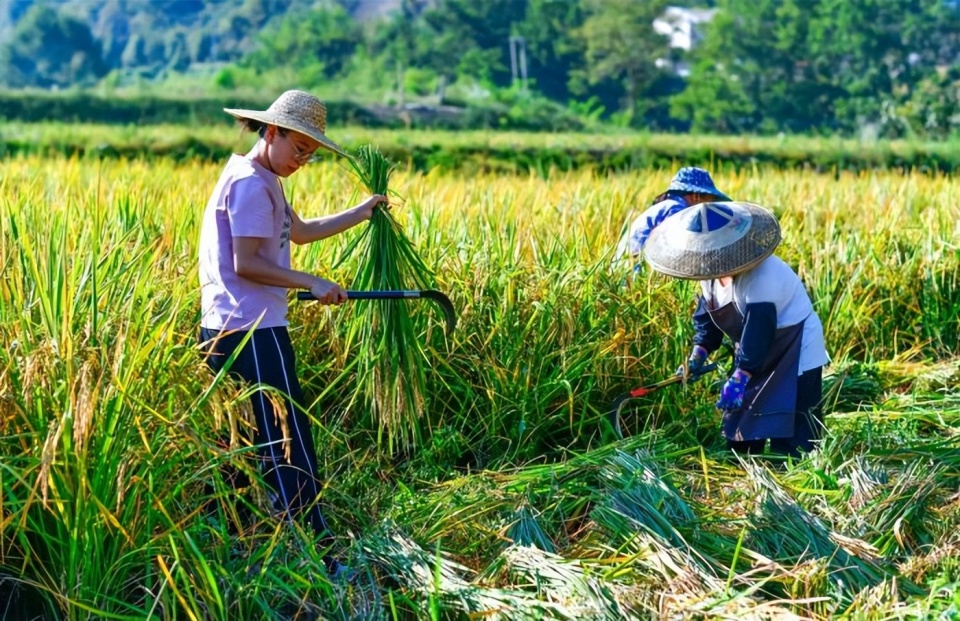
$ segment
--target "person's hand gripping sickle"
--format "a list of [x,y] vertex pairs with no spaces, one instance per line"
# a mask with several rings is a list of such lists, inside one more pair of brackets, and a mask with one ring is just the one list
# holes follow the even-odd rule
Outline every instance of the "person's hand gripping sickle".
[[699,345],[694,345],[685,366],[681,365],[677,370],[675,375],[684,376],[684,381],[695,381],[701,375],[709,353],[706,348]]

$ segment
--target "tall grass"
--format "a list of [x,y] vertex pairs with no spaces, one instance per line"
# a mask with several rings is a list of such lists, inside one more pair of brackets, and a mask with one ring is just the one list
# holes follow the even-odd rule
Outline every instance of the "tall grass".
[[[380,460],[370,439],[374,423],[352,398],[360,345],[348,335],[352,307],[292,306],[294,340],[316,430],[330,520],[344,554],[363,571],[354,585],[330,584],[310,536],[274,519],[255,475],[252,493],[234,492],[222,475],[230,465],[252,472],[241,449],[220,446],[217,438],[243,435],[247,424],[244,388],[210,375],[197,356],[198,293],[195,256],[200,214],[217,171],[216,166],[29,158],[4,161],[0,176],[0,599],[25,614],[62,618],[384,618],[481,615],[510,618],[787,615],[818,617],[948,616],[957,610],[960,444],[958,429],[958,271],[956,182],[948,178],[873,174],[827,177],[796,173],[718,174],[717,184],[732,195],[776,208],[786,236],[779,254],[798,268],[823,319],[835,369],[827,438],[820,453],[796,462],[737,461],[723,451],[707,383],[658,392],[625,415],[626,440],[615,442],[601,425],[613,395],[670,373],[689,347],[693,287],[643,272],[631,288],[607,266],[622,223],[663,188],[674,171],[651,170],[635,175],[476,176],[394,174],[391,185],[406,198],[404,228],[460,311],[460,325],[451,342],[429,322],[417,332],[428,361],[422,416],[436,433],[402,463]],[[335,166],[315,166],[290,179],[293,203],[303,215],[334,211],[347,202],[356,183]],[[359,267],[351,261],[331,270],[349,240],[332,240],[296,250],[295,264],[346,283]],[[252,522],[233,513],[238,501],[254,513]]]

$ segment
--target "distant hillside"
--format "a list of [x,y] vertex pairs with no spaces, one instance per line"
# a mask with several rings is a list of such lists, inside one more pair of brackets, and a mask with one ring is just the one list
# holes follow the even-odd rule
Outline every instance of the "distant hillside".
[[805,0],[801,3],[775,0],[725,0],[717,6],[706,0],[0,0],[0,88],[12,90],[79,91],[192,100],[201,97],[256,97],[294,87],[307,89],[329,100],[350,101],[407,112],[418,106],[444,104],[462,109],[467,127],[547,127],[568,116],[588,125],[603,120],[648,130],[742,133],[812,132],[870,137],[946,137],[960,134],[959,0]]
[[0,39],[9,37],[15,27],[35,5],[46,4],[88,26],[92,35],[101,45],[104,61],[108,66],[129,68],[153,65],[160,62],[179,64],[181,68],[192,63],[233,61],[251,49],[256,35],[270,20],[288,13],[335,2],[357,20],[364,21],[381,17],[399,8],[401,0],[64,0],[52,3],[46,0],[0,0]]

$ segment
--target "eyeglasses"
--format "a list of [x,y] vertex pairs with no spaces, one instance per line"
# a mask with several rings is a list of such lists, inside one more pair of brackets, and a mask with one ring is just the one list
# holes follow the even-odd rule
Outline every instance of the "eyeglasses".
[[316,150],[308,151],[301,150],[288,134],[286,137],[293,150],[293,156],[295,160],[301,163],[309,162],[315,158]]

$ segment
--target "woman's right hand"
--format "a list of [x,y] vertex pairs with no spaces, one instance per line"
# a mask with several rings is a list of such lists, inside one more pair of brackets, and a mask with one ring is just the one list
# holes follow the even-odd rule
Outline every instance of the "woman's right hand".
[[345,290],[335,283],[319,277],[318,276],[310,288],[310,292],[320,303],[337,305],[341,304],[347,300],[347,294]]
[[688,378],[692,381],[697,379],[702,373],[703,368],[710,353],[703,347],[695,344],[688,358],[686,365],[681,365],[677,370],[675,374]]

